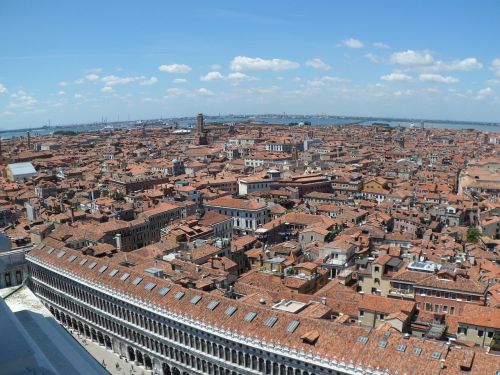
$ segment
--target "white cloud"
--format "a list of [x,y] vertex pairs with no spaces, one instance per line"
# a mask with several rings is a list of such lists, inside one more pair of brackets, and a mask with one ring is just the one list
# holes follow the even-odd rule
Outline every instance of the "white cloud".
[[220,72],[216,71],[211,71],[205,75],[200,77],[200,80],[202,81],[206,81],[223,80],[224,78],[224,77]]
[[405,51],[393,53],[390,59],[393,63],[401,65],[410,66],[415,66],[430,65],[435,61],[430,53],[426,51],[421,52],[410,50]]
[[111,75],[102,78],[101,81],[107,86],[111,86],[128,84],[139,80],[143,80],[146,78],[143,76],[136,76],[122,77]]
[[486,87],[488,88],[479,89],[475,98],[478,100],[481,100],[486,98],[494,94],[494,90],[489,87]]
[[357,39],[353,38],[351,38],[344,40],[336,45],[339,46],[345,46],[349,48],[356,49],[358,49],[364,47],[364,43],[361,41]]
[[178,88],[168,88],[170,89],[166,89],[165,91],[167,95],[167,97],[174,97],[178,96],[187,92],[187,90],[185,90]]
[[101,89],[100,91],[104,93],[110,93],[114,91],[112,87],[110,86],[106,86],[102,88]]
[[239,72],[234,72],[227,75],[226,79],[230,81],[236,82],[249,81],[253,81],[258,80],[258,78]]
[[500,58],[497,58],[493,60],[491,66],[491,70],[495,72],[497,76],[499,76],[500,78]]
[[204,96],[213,96],[214,94],[211,90],[204,88],[200,88],[196,90],[197,93]]
[[324,62],[319,58],[314,58],[307,61],[306,61],[305,65],[320,70],[324,70],[326,71],[331,69],[331,66]]
[[467,58],[460,60],[455,60],[448,63],[444,63],[440,62],[437,63],[437,67],[446,70],[453,70],[464,71],[477,70],[482,69],[483,65],[475,58]]
[[223,67],[219,64],[213,64],[212,66],[211,64],[211,69],[214,71],[216,71],[222,68]]
[[73,85],[77,85],[82,84],[86,81],[82,78],[71,81],[63,81],[59,82],[59,85],[65,87],[63,86]]
[[62,90],[57,93],[58,96],[62,96],[66,94],[64,90],[63,92]]
[[446,83],[446,84],[459,82],[460,81],[456,78],[451,76],[445,76],[438,74],[420,74],[419,79],[420,81],[425,82],[429,82]]
[[89,81],[95,81],[99,80],[99,75],[95,74],[96,73],[92,73],[85,76],[85,78]]
[[270,59],[254,58],[243,56],[235,56],[231,62],[230,67],[232,71],[259,70],[268,70],[277,71],[293,69],[299,68],[300,64],[296,62],[288,60],[273,58],[275,59]]
[[187,82],[187,79],[183,78],[177,78],[172,81],[174,83],[183,83]]
[[2,84],[0,82],[0,95],[6,94],[8,91],[6,87]]
[[159,79],[154,76],[153,76],[149,78],[149,79],[141,81],[139,84],[142,85],[153,85],[157,83]]
[[9,96],[13,99],[11,101],[7,106],[7,108],[31,108],[37,104],[38,104],[38,100],[24,91],[23,90],[19,90]]
[[389,49],[390,47],[390,46],[384,43],[380,42],[377,42],[373,43],[373,45],[375,48],[384,49]]
[[330,76],[323,76],[323,77],[310,80],[307,81],[307,84],[311,86],[320,87],[326,86],[329,84],[336,82],[344,82],[348,81],[342,78]]
[[408,89],[406,90],[399,90],[394,92],[393,95],[396,96],[409,96],[413,94],[415,92],[412,90]]
[[367,53],[365,56],[367,59],[373,63],[378,63],[380,62],[380,58],[376,55],[372,53]]
[[386,81],[401,81],[408,82],[413,80],[413,78],[411,76],[401,72],[394,72],[389,74],[381,76],[380,79]]
[[166,73],[176,74],[183,73],[189,73],[192,69],[189,65],[181,64],[171,64],[169,65],[161,65],[158,67],[159,71]]
[[79,99],[83,97],[83,95],[78,93],[76,93],[75,95],[74,93],[74,98],[77,99]]
[[226,76],[217,71],[212,71],[203,76],[199,77],[201,81],[207,81],[226,80],[231,81],[234,83],[238,83],[244,81],[252,81],[257,80],[257,78],[240,72],[235,72],[231,73]]

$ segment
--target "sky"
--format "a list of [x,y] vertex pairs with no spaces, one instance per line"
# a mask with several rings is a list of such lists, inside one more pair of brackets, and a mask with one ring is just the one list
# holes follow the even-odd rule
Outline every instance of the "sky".
[[391,117],[500,122],[500,1],[426,0],[385,1],[300,1],[288,0],[216,1],[111,1],[48,1],[2,0],[0,4],[0,129],[4,129],[63,124],[189,116],[202,112],[210,115],[280,113],[295,114]]

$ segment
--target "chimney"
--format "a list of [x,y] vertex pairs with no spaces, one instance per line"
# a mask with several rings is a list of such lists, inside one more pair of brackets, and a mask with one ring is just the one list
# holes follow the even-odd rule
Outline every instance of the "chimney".
[[327,300],[326,296],[323,296],[321,299],[322,304],[325,305],[326,305]]
[[121,251],[122,245],[122,243],[121,234],[117,233],[119,234],[116,234],[115,238],[116,242],[116,247],[118,251]]

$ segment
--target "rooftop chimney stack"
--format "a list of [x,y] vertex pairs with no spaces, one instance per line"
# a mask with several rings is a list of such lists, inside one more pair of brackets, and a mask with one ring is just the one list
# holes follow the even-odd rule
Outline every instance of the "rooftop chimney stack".
[[118,251],[121,251],[122,245],[122,241],[121,234],[117,233],[119,234],[116,234],[115,238],[116,242],[116,247]]

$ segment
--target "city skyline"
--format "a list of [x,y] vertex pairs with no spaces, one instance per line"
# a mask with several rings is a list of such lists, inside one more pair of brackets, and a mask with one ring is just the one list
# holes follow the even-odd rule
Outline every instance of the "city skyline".
[[284,2],[255,2],[250,6],[225,2],[168,4],[153,1],[148,8],[132,3],[120,8],[121,3],[31,4],[28,12],[23,2],[5,2],[0,17],[2,34],[9,35],[0,56],[0,125],[2,129],[54,124],[97,121],[106,116],[110,122],[122,114],[123,119],[187,116],[200,111],[207,113],[295,113],[357,116],[404,117],[499,122],[500,51],[495,50],[495,37],[500,31],[495,16],[500,9],[499,3],[494,1],[472,4],[465,2],[385,2],[381,5],[361,1],[347,4]]

